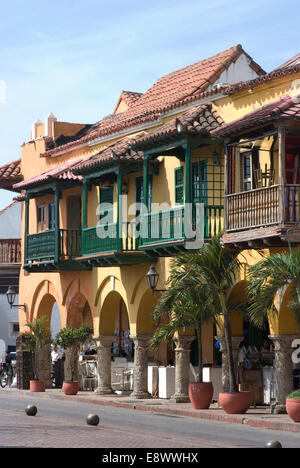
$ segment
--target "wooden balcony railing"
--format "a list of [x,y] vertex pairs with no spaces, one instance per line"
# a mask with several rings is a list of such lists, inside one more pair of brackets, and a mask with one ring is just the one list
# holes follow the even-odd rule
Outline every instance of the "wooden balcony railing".
[[[226,232],[233,231],[256,228],[264,226],[269,226],[278,224],[282,222],[292,224],[300,222],[300,185],[285,185],[284,187],[274,186],[256,189],[250,191],[233,194],[226,196]],[[284,192],[284,212],[281,220],[280,211],[280,200],[282,193],[282,189]]]
[[[37,234],[32,234],[27,236],[27,259],[25,259],[25,263],[32,261],[55,260],[56,238],[56,232],[54,228]],[[65,260],[81,256],[81,230],[72,230],[60,229],[58,232],[58,238],[57,242],[58,246],[58,260]]]
[[127,222],[123,224],[122,236],[119,236],[117,223],[112,223],[101,226],[99,231],[99,226],[83,229],[82,245],[82,256],[88,256],[112,252],[130,252],[138,250],[139,243],[139,239],[136,233],[136,228],[135,224]]
[[[185,210],[184,205],[167,210],[145,214],[146,222],[146,229],[142,240],[142,244],[148,244],[168,242],[188,239],[185,232]],[[223,206],[204,206],[204,238],[209,239],[219,233],[223,228],[224,209]],[[193,206],[192,221],[192,227],[195,231],[196,224],[195,211]]]
[[6,240],[1,238],[0,243],[0,264],[14,264],[21,263],[21,240],[19,239],[10,239]]

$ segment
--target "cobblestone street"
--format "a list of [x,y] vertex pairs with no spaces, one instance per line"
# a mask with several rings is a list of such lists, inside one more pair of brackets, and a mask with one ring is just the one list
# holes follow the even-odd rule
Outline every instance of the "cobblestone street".
[[[32,447],[83,448],[123,448],[127,449],[142,448],[184,448],[188,449],[232,447],[263,447],[268,440],[276,439],[281,441],[284,447],[299,447],[299,434],[248,427],[244,425],[205,421],[199,419],[163,413],[155,413],[117,407],[104,406],[72,400],[66,401],[44,396],[25,394],[9,390],[0,392],[0,409],[1,413],[0,442],[0,447]],[[97,413],[100,417],[100,424],[95,427],[86,425],[86,416],[91,413]],[[28,404],[35,404],[38,409],[37,416],[31,417],[26,415],[25,409]]]

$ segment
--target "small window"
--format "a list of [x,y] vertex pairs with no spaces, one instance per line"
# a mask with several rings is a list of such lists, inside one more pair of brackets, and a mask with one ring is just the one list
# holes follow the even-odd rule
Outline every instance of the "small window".
[[100,224],[112,224],[114,220],[113,217],[113,203],[114,201],[113,186],[106,188],[100,188]]
[[48,206],[48,228],[50,229],[54,229],[55,227],[55,206],[54,202],[50,202]]
[[44,231],[46,228],[46,205],[38,205],[37,208],[37,224],[38,232]]
[[184,202],[184,172],[183,167],[180,167],[175,169],[175,203],[178,204],[183,204]]
[[252,189],[252,168],[251,153],[247,153],[243,155],[242,156],[242,163],[243,169],[242,175],[243,191],[248,191]]

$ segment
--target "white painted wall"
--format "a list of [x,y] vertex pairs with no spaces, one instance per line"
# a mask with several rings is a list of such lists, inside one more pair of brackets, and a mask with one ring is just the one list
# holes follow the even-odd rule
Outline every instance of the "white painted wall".
[[0,239],[21,239],[21,202],[16,202],[4,211],[0,216]]
[[217,84],[225,84],[234,83],[242,81],[246,81],[254,79],[259,76],[250,66],[251,60],[243,53],[236,61],[236,62],[231,64],[220,76],[215,82],[214,84],[207,89],[210,89]]
[[[18,309],[14,307],[11,311],[9,304],[8,304],[6,295],[0,295],[0,339],[4,341],[5,345],[5,352],[8,346],[16,346],[16,334],[13,334],[12,329],[12,323],[19,323],[18,313]],[[15,304],[18,304],[18,295],[16,298]],[[0,362],[6,356],[0,356]]]

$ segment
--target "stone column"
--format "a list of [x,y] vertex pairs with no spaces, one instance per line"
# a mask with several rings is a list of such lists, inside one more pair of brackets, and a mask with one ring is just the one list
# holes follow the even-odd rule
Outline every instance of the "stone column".
[[185,403],[190,401],[188,394],[189,381],[190,371],[190,359],[191,343],[195,340],[196,336],[184,336],[180,335],[174,340],[176,345],[175,352],[175,394],[171,397],[171,401],[178,403]]
[[294,350],[292,347],[292,342],[300,336],[296,335],[270,335],[269,338],[273,341],[275,348],[275,356],[276,378],[277,397],[274,412],[278,414],[282,413],[286,413],[286,396],[293,391],[293,369],[292,354]]
[[111,386],[111,347],[114,340],[116,336],[110,335],[101,335],[96,339],[97,345],[98,362],[97,364],[98,382],[98,386],[94,392],[100,395],[105,395],[115,393]]
[[[230,384],[229,371],[229,363],[227,347],[226,343],[225,336],[218,336],[217,339],[220,343],[221,347],[220,351],[222,352],[222,388],[223,392],[228,392]],[[232,336],[232,344],[233,358],[235,366],[236,375],[237,375],[238,359],[239,350],[239,346],[243,339],[243,336]]]
[[50,388],[52,387],[51,378],[51,348],[50,343],[40,350],[40,353],[38,357],[39,379],[40,380],[45,382],[46,388]]
[[143,335],[133,335],[129,337],[134,341],[135,348],[134,351],[134,360],[133,391],[131,395],[132,398],[139,399],[152,398],[148,391],[148,343],[152,335],[148,334]]

